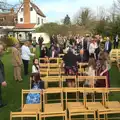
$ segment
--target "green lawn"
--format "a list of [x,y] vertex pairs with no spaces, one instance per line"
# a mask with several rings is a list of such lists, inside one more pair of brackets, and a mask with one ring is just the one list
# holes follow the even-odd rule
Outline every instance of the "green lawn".
[[[29,77],[23,77],[24,81],[20,83],[15,82],[13,78],[13,68],[11,64],[11,55],[10,53],[6,53],[3,57],[3,61],[5,66],[6,80],[8,84],[9,85],[5,88],[2,88],[3,101],[8,104],[7,106],[1,109],[0,110],[0,120],[9,120],[9,117],[10,111],[15,111],[19,109],[20,108],[21,98],[21,89],[29,89]],[[111,83],[112,87],[119,87],[120,85],[120,75],[116,66],[113,66],[110,72]],[[31,70],[31,65],[29,68],[30,72]],[[118,97],[118,96],[112,96],[114,97]],[[37,55],[38,57],[38,52]],[[120,95],[119,97],[120,98]]]

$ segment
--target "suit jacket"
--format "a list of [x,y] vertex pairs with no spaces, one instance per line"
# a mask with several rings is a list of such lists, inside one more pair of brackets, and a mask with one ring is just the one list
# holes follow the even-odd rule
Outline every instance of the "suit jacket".
[[22,60],[20,52],[17,48],[13,47],[12,50],[12,62],[13,66],[18,66],[22,65]]
[[0,59],[0,84],[5,81],[5,76],[4,65]]
[[[112,48],[112,43],[109,41],[109,46],[108,46],[108,50],[106,50],[106,48],[105,48],[105,51],[108,51],[109,52],[111,51]],[[105,44],[106,45],[106,43]],[[106,46],[105,47],[106,47]]]

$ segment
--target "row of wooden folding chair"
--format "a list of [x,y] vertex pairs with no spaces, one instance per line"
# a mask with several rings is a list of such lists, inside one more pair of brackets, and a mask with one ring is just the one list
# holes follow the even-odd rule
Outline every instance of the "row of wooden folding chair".
[[40,63],[57,63],[57,64],[61,63],[62,59],[63,58],[39,58]]
[[[39,113],[39,120],[43,119],[41,118],[52,117],[63,117],[63,120],[65,117],[65,120],[67,120],[67,114],[65,109],[64,111],[63,104],[63,94],[62,89],[46,89],[48,90],[44,90],[43,95],[43,110],[41,106],[42,106],[42,97],[39,98],[41,99],[40,102],[39,104],[27,104],[23,102],[25,101],[24,97],[25,99],[24,95],[31,93],[36,94],[36,93],[41,95],[40,90],[22,90],[22,99],[21,112],[11,112],[10,115],[10,120],[12,120],[12,118],[19,117],[21,118],[26,117],[36,117],[36,120],[37,120],[37,116]],[[60,93],[60,97],[61,101],[58,103],[49,103],[45,100],[47,100],[45,96],[47,95],[45,94],[54,94],[52,93],[57,94],[55,93]]]
[[[105,76],[77,76],[79,77],[73,76],[45,76],[47,77],[42,77],[42,79],[45,83],[46,86],[44,87],[46,88],[50,87],[48,85],[48,83],[52,83],[52,87],[54,87],[54,83],[58,83],[58,86],[56,87],[64,87],[64,83],[68,80],[74,80],[75,82],[75,87],[80,87],[80,83],[85,83],[87,80],[88,82],[88,84],[91,85],[89,86],[94,88],[95,86],[95,84],[97,80],[101,81],[105,81],[106,89],[108,86],[107,77]],[[85,87],[84,84],[81,86],[84,87]]]
[[110,58],[111,62],[117,62],[120,58],[120,49],[112,49],[110,53]]
[[[66,94],[66,99],[65,97],[66,103],[66,109],[70,110],[69,111],[69,120],[71,120],[71,116],[78,115],[79,115],[81,109],[81,111],[83,111],[87,109],[87,110],[91,110],[92,112],[95,111],[97,112],[97,119],[100,120],[108,120],[108,115],[115,114],[115,115],[119,113],[120,113],[120,102],[118,101],[110,101],[108,102],[106,98],[106,96],[108,97],[109,92],[116,92],[114,91],[120,92],[120,88],[109,88],[111,89],[103,88],[77,88],[79,89],[75,88],[67,88],[63,90]],[[82,103],[80,102],[68,102],[67,94],[70,93],[75,93],[73,92],[77,93],[75,92],[80,92],[84,94],[83,96],[84,99]],[[87,94],[90,93],[95,95],[95,93],[100,93],[102,94],[101,98],[101,102],[99,101],[98,103],[95,99],[91,102],[88,102],[87,99]],[[112,116],[112,119],[115,119],[117,119],[115,118],[117,117],[113,118]],[[102,119],[101,116],[101,115],[103,115]],[[120,117],[117,118],[118,119],[120,119]],[[86,118],[84,119],[87,119],[87,115]],[[75,115],[74,113],[75,111]]]
[[[93,120],[96,120],[96,111],[98,120],[101,120],[101,115],[104,115],[104,120],[108,120],[108,114],[116,114],[120,113],[120,103],[116,105],[118,105],[118,107],[113,106],[110,108],[106,107],[106,94],[107,96],[109,92],[120,92],[120,88],[109,88],[111,89],[105,88],[49,88],[44,90],[43,91],[43,110],[41,109],[42,103],[42,99],[40,100],[40,104],[24,104],[24,95],[30,93],[38,93],[41,95],[39,90],[22,90],[22,103],[21,112],[11,112],[10,116],[10,120],[12,120],[12,118],[19,117],[36,117],[36,120],[37,120],[37,116],[39,113],[39,116],[40,120],[43,118],[50,117],[62,117],[66,119],[64,120],[67,120],[67,115],[66,111],[68,108],[69,114],[69,120],[74,116],[84,115],[84,119],[86,120],[89,119],[88,115],[93,115]],[[78,102],[80,101],[74,102],[69,102],[68,99],[69,101],[67,94],[69,93],[73,93],[75,92],[82,93],[83,95],[83,102]],[[92,102],[87,101],[87,95],[90,94],[96,94],[94,93],[98,93],[102,94],[101,101],[102,102],[97,102],[93,100],[92,101]],[[52,99],[52,104],[47,98],[46,100],[46,95],[49,95],[47,94],[57,95],[55,94],[60,94],[60,99],[59,103],[58,100],[55,98],[53,97],[51,98],[55,100],[53,101]],[[64,110],[63,97],[63,93],[65,93],[66,108]],[[110,103],[114,103],[113,101]]]

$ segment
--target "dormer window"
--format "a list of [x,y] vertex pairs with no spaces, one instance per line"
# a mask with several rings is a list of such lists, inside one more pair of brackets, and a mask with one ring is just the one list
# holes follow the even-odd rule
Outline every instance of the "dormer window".
[[30,7],[30,11],[33,11],[33,7]]
[[21,12],[23,12],[23,8],[21,8]]

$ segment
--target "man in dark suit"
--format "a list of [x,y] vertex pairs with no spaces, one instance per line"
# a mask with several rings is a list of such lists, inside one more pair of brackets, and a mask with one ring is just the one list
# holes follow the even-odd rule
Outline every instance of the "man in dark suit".
[[[4,107],[5,106],[7,105],[5,104],[3,104],[2,101],[2,95],[1,86],[5,87],[6,85],[7,87],[7,83],[5,82],[5,78],[4,65],[1,60],[0,58],[0,108]],[[4,49],[3,45],[1,43],[0,45],[0,56],[2,56]]]
[[105,42],[105,46],[104,51],[108,53],[109,54],[112,48],[112,43],[110,41],[109,37],[107,37],[107,41]]

